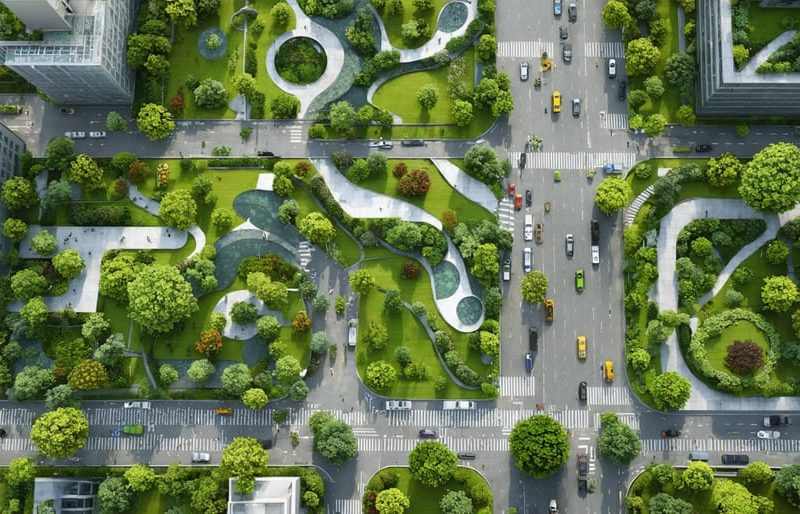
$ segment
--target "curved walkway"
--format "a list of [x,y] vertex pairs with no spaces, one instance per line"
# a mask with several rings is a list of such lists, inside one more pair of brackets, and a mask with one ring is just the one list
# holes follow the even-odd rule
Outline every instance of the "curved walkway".
[[[266,66],[270,77],[278,87],[288,93],[295,95],[300,101],[300,110],[297,118],[302,118],[306,113],[313,100],[332,85],[341,72],[344,61],[344,51],[342,44],[333,32],[315,22],[303,12],[296,0],[286,0],[294,12],[296,19],[296,29],[279,35],[267,49]],[[312,39],[321,45],[326,53],[327,61],[327,66],[321,77],[312,83],[303,85],[293,84],[280,77],[275,66],[275,57],[280,46],[286,41],[296,37],[304,37]]]
[[[752,218],[765,219],[767,228],[758,239],[742,248],[731,260],[720,275],[712,291],[715,295],[736,267],[768,240],[773,238],[780,226],[800,215],[800,206],[780,215],[766,215],[754,210],[739,199],[694,199],[680,203],[661,219],[658,247],[658,279],[654,297],[661,310],[677,310],[678,304],[677,280],[675,274],[676,255],[675,251],[678,234],[683,227],[693,220],[706,217],[723,219]],[[677,334],[673,332],[661,347],[661,362],[664,371],[675,371],[689,380],[692,387],[691,396],[684,409],[692,411],[718,410],[723,411],[766,410],[800,410],[800,397],[739,397],[716,391],[708,386],[692,373],[683,358],[677,338]],[[712,296],[706,295],[702,301]],[[695,318],[692,326],[696,326]]]
[[473,202],[485,208],[491,213],[495,212],[498,207],[499,201],[489,187],[482,182],[470,176],[463,170],[447,159],[431,159],[433,163],[438,169],[447,182],[457,191]]
[[229,322],[225,327],[222,333],[223,336],[232,339],[242,341],[248,340],[257,335],[256,323],[239,324],[232,321],[230,315],[230,311],[235,303],[240,302],[248,302],[254,305],[258,309],[259,316],[270,315],[276,317],[282,325],[288,326],[289,322],[285,320],[282,313],[277,311],[272,310],[265,306],[263,302],[257,298],[249,290],[236,290],[222,297],[213,309],[213,312],[218,312],[224,314]]

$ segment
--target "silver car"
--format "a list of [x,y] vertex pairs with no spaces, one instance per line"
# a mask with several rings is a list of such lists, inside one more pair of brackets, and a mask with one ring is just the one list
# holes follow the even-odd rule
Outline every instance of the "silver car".
[[209,453],[201,452],[193,452],[192,455],[192,463],[210,463],[210,455]]
[[572,233],[566,235],[565,245],[566,249],[566,254],[568,257],[572,257],[574,253],[574,237]]
[[527,81],[529,77],[529,70],[530,66],[529,62],[525,61],[523,61],[520,65],[520,80],[523,81]]
[[572,58],[572,51],[571,44],[569,43],[562,43],[562,56],[565,63],[570,63]]

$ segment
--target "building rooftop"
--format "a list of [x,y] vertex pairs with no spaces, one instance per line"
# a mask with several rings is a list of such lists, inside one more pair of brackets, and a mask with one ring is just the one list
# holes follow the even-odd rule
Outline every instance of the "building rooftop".
[[229,483],[228,514],[300,514],[300,477],[256,477],[255,482],[255,488],[252,494],[244,495],[238,494],[235,489],[236,478],[230,478]]

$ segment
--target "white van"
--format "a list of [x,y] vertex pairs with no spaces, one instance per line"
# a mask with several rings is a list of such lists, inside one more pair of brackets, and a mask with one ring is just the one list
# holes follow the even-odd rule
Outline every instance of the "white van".
[[524,241],[531,241],[533,238],[533,216],[530,214],[526,214],[524,217]]
[[385,410],[389,411],[390,410],[411,410],[412,406],[412,402],[405,400],[387,400],[385,404]]
[[525,247],[523,251],[523,269],[526,274],[532,270],[533,260],[532,249],[529,247]]

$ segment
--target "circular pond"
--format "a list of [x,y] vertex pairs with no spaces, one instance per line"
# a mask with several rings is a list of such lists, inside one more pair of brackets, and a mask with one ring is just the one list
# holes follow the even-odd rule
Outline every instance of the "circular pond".
[[450,262],[443,261],[432,268],[434,280],[435,292],[435,297],[440,300],[452,296],[458,288],[460,281],[460,277],[456,266]]
[[462,299],[457,306],[457,314],[460,321],[467,326],[474,325],[480,321],[483,311],[483,306],[481,300],[473,295]]
[[327,56],[321,45],[313,39],[305,37],[297,37],[286,40],[280,47],[275,57],[275,68],[282,79],[294,84],[309,84],[319,79],[325,71],[327,64]]
[[441,11],[438,21],[438,30],[447,33],[451,33],[463,26],[467,19],[468,15],[468,6],[462,2],[449,2]]

